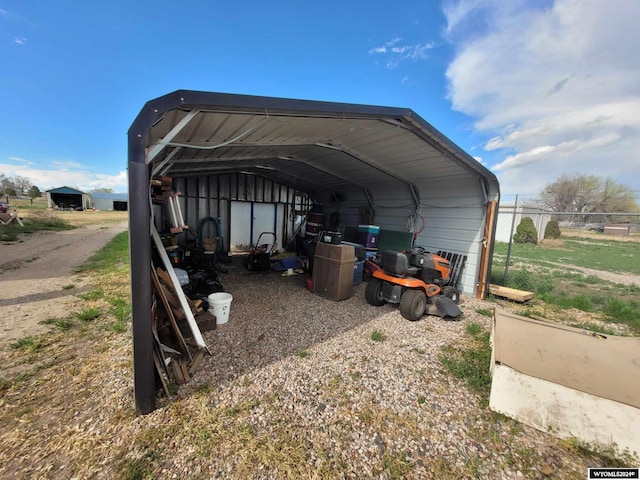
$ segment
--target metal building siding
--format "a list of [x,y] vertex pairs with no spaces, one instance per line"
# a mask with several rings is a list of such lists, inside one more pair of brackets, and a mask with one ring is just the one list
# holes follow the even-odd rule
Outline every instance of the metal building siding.
[[420,200],[423,206],[421,210],[425,221],[424,231],[419,235],[417,242],[423,243],[429,250],[434,251],[442,250],[467,255],[467,259],[460,284],[465,294],[473,294],[475,289],[484,229],[485,214],[487,206],[477,179],[468,174],[445,178],[416,180],[425,196]]
[[114,200],[110,199],[100,199],[92,198],[92,202],[91,203],[94,209],[102,211],[113,210],[113,204]]

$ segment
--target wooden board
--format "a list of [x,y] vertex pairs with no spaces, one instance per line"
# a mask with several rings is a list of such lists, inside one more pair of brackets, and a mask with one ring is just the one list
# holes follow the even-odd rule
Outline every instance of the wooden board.
[[[152,264],[151,273],[152,283],[161,301],[174,333],[178,339],[179,342],[184,351],[188,354],[189,358],[192,358],[191,353],[185,342],[185,340],[177,324],[174,314],[175,313],[168,301],[163,290],[163,288],[156,275]],[[184,317],[184,312],[180,308],[180,311]]]
[[532,299],[535,293],[526,291],[514,289],[494,284],[490,284],[489,288],[489,292],[494,295],[500,297],[519,302],[525,302]]
[[495,225],[495,219],[498,201],[490,201],[487,205],[487,209],[485,217],[484,236],[484,240],[482,244],[479,260],[480,264],[479,266],[478,281],[475,294],[477,299],[484,299],[488,289],[489,275],[488,269],[491,262],[493,252],[492,243],[495,233],[494,229]]
[[180,366],[178,361],[174,359],[173,358],[170,364],[173,370],[173,375],[175,380],[178,385],[181,385],[186,383],[181,366]]
[[187,318],[188,323],[198,347],[204,349],[210,353],[196,322],[186,297],[180,285],[177,277],[174,271],[170,260],[165,250],[155,225],[152,225],[152,237],[158,252],[170,278]]
[[194,375],[197,368],[201,362],[204,357],[204,353],[202,350],[198,350],[195,355],[191,364],[189,367],[189,373],[192,377]]
[[169,387],[169,381],[165,364],[164,364],[162,359],[158,355],[157,348],[154,352],[154,363],[159,377],[161,381],[162,385],[167,397],[170,397],[171,395]]

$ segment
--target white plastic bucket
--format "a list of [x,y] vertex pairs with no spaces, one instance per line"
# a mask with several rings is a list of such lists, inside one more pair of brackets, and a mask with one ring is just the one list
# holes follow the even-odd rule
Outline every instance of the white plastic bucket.
[[228,322],[231,303],[233,299],[231,294],[224,292],[218,292],[209,295],[208,298],[209,308],[209,312],[213,314],[216,318],[216,324],[223,324]]

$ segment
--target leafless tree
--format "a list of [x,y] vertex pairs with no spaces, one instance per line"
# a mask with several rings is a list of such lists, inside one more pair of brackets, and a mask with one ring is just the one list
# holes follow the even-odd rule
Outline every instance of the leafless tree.
[[633,190],[625,185],[618,184],[610,178],[603,179],[599,177],[576,174],[570,175],[564,174],[555,181],[547,185],[541,193],[540,201],[552,210],[558,212],[571,212],[576,214],[571,220],[576,221],[607,221],[606,217],[600,215],[596,217],[592,214],[608,213],[612,212],[619,213],[639,212]]
[[33,184],[28,178],[20,176],[16,176],[13,178],[13,182],[17,195],[26,195],[29,190]]

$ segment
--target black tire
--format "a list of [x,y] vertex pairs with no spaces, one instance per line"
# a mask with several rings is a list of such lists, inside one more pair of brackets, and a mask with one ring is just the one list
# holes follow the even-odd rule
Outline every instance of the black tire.
[[424,291],[415,289],[408,289],[403,295],[400,302],[400,312],[403,317],[411,321],[416,321],[420,319],[425,312],[427,299]]
[[450,298],[457,306],[460,302],[461,296],[459,290],[456,288],[452,286],[445,286],[443,289],[443,295],[448,298]]
[[373,277],[368,283],[365,292],[365,297],[368,303],[373,306],[381,306],[386,303],[386,302],[382,296],[383,281],[378,278]]

